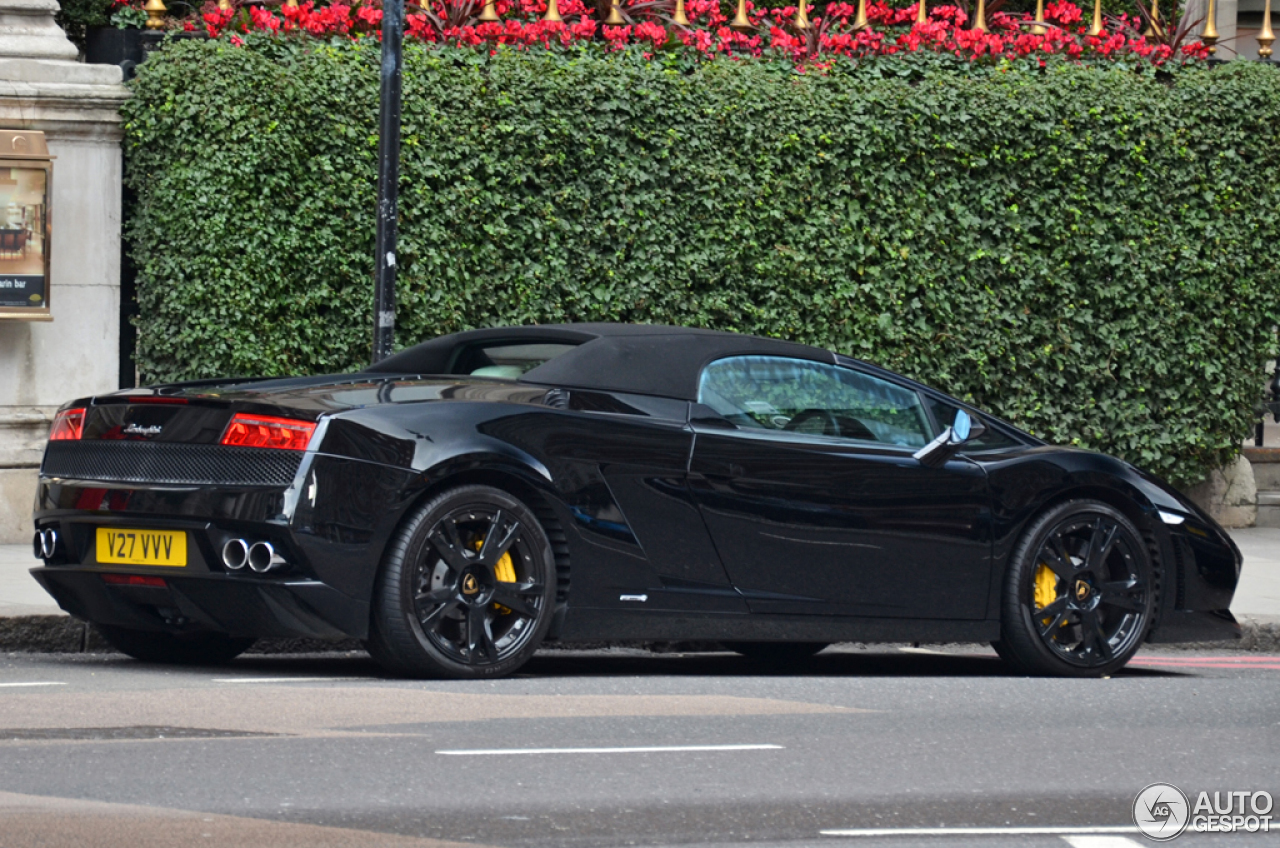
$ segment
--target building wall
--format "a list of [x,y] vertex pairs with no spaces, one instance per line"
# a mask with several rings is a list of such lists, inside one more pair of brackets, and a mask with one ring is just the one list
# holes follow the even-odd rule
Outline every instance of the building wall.
[[0,0],[0,129],[43,130],[51,153],[55,156],[50,207],[50,323],[0,319],[0,543],[29,542],[37,470],[52,416],[58,405],[76,397],[116,389],[119,377],[121,198],[122,159],[119,106],[129,95],[117,66],[84,65],[74,60],[76,52],[53,20],[57,0]]

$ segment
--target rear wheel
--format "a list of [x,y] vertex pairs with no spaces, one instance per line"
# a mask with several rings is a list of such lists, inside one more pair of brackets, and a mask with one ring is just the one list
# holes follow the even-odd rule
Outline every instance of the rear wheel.
[[778,665],[803,661],[815,655],[827,647],[831,643],[819,642],[725,642],[725,647],[758,662]]
[[373,658],[393,672],[418,677],[486,678],[512,673],[531,657],[548,629],[554,607],[555,565],[549,539],[529,507],[507,493],[489,486],[470,485],[447,491],[418,508],[400,530],[385,558],[374,595],[371,633],[366,645]]
[[1035,520],[1015,548],[1004,588],[1000,641],[994,645],[1002,658],[1024,673],[1080,677],[1108,674],[1124,666],[1140,646],[1150,624],[1155,599],[1149,555],[1137,529],[1122,513],[1098,501],[1076,500],[1052,508]]
[[202,634],[178,635],[157,631],[144,631],[99,624],[94,626],[108,643],[126,655],[145,662],[192,665],[216,665],[229,662],[253,645],[256,640],[252,638],[235,638],[218,634]]

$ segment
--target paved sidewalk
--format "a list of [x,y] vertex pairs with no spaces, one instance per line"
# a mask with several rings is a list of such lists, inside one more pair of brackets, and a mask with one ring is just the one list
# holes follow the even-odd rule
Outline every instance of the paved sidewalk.
[[[1238,618],[1280,622],[1280,528],[1249,528],[1230,532],[1244,554],[1245,562],[1232,609]],[[28,545],[0,545],[0,617],[63,614],[56,604],[27,572],[38,563]]]
[[1232,607],[1232,611],[1240,618],[1280,620],[1280,528],[1248,528],[1231,531],[1231,536],[1244,554],[1244,564]]
[[37,615],[65,615],[56,603],[30,575],[27,570],[38,565],[39,561],[33,557],[32,546],[28,545],[0,545],[0,617],[11,617]]

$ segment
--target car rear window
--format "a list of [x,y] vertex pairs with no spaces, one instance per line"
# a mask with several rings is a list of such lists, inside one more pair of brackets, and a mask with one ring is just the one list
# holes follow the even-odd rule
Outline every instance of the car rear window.
[[455,374],[515,379],[550,360],[575,348],[576,344],[558,343],[498,343],[473,344],[462,348],[456,356],[449,373]]

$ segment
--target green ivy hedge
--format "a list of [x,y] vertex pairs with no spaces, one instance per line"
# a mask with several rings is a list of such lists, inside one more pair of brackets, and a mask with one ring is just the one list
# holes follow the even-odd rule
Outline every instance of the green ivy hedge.
[[[1185,483],[1229,459],[1250,428],[1280,313],[1280,290],[1272,258],[1280,236],[1279,73],[1252,63],[1177,71],[1175,76],[1058,64],[1037,72],[1004,66],[950,72],[942,60],[892,57],[872,65],[838,64],[827,74],[798,74],[788,62],[722,60],[693,66],[623,54],[442,50],[409,47],[405,83],[397,341],[402,345],[474,326],[588,320],[659,322],[722,328],[811,342],[871,360],[969,399],[1052,441],[1108,451]],[[127,181],[138,196],[126,219],[129,248],[139,268],[138,364],[145,380],[341,371],[367,363],[371,343],[378,46],[373,40],[327,45],[252,39],[244,49],[221,42],[174,44],[147,61],[125,110]]]

